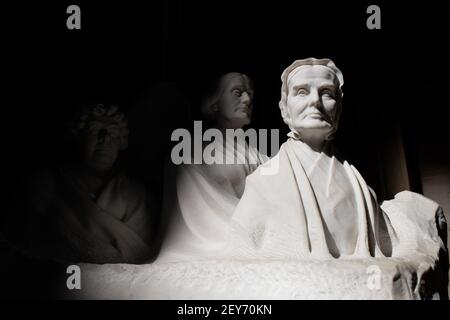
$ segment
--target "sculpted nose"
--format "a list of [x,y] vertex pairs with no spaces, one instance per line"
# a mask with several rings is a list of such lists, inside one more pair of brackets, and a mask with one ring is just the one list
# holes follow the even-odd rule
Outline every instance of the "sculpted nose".
[[107,130],[105,129],[101,129],[98,133],[98,143],[103,144],[107,142],[109,142],[109,138],[110,138]]
[[247,92],[243,92],[241,95],[241,103],[247,106],[249,105],[251,101],[250,97]]
[[317,107],[321,105],[321,99],[317,90],[312,90],[310,93],[309,98],[310,106],[312,106]]

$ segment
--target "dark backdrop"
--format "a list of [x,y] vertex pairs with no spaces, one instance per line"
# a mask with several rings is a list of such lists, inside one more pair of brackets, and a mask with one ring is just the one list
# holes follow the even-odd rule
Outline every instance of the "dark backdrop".
[[[162,83],[171,83],[175,95],[182,95],[191,105],[190,113],[196,118],[196,103],[207,82],[223,72],[236,71],[248,73],[255,82],[255,110],[252,125],[257,128],[281,128],[283,137],[287,130],[279,115],[280,75],[283,69],[295,59],[312,56],[332,58],[344,74],[344,110],[336,142],[348,159],[358,167],[373,188],[383,197],[383,183],[380,171],[380,154],[395,128],[401,128],[413,190],[420,191],[417,158],[422,144],[433,145],[430,150],[445,150],[447,145],[446,113],[447,87],[436,80],[443,74],[448,74],[447,51],[443,45],[448,34],[445,25],[446,11],[438,4],[387,3],[375,1],[381,8],[382,30],[366,29],[366,7],[373,2],[247,1],[161,1],[125,2],[61,1],[57,3],[22,4],[6,12],[14,18],[9,21],[6,38],[8,94],[13,96],[4,107],[4,134],[8,165],[15,170],[8,170],[7,179],[14,179],[20,173],[38,166],[49,165],[59,157],[58,133],[70,109],[77,103],[94,99],[119,103],[126,110],[132,108],[144,91]],[[152,135],[156,140],[160,128],[161,140],[168,140],[167,128],[173,126],[171,119],[186,114],[185,103],[148,118],[148,126],[153,128]],[[66,7],[74,2],[81,7],[82,30],[66,29]],[[160,148],[167,143],[162,141],[147,148]],[[168,108],[162,103],[148,108]]]

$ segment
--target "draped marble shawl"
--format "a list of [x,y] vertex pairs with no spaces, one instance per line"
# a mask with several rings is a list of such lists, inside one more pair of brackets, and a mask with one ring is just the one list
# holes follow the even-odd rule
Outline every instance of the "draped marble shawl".
[[346,256],[363,257],[391,255],[393,231],[388,218],[379,207],[374,193],[367,185],[357,170],[346,161],[342,163],[333,156],[313,151],[308,145],[299,140],[290,139],[281,146],[279,154],[269,161],[278,161],[278,170],[273,174],[264,174],[264,165],[247,178],[245,192],[233,215],[231,223],[231,233],[229,237],[230,255],[241,255],[249,257],[298,259],[307,258],[334,258]]
[[151,240],[153,227],[150,214],[150,202],[143,187],[129,179],[126,175],[120,173],[112,175],[96,194],[90,193],[89,185],[99,183],[96,178],[72,166],[66,166],[45,170],[28,180],[27,186],[18,192],[9,214],[5,230],[9,241],[29,255],[63,261],[101,263],[115,263],[119,262],[140,263],[148,261],[151,257]]
[[[282,145],[278,155],[259,167],[256,171],[247,178],[245,191],[230,220],[229,234],[219,241],[227,243],[226,248],[217,256],[250,259],[321,259],[344,258],[354,259],[376,257],[407,257],[415,256],[436,257],[447,252],[446,239],[441,231],[447,227],[441,207],[433,201],[413,192],[404,191],[396,195],[394,199],[384,202],[380,207],[373,191],[369,188],[355,167],[345,161],[341,163],[335,157],[313,151],[303,142],[292,138]],[[356,231],[356,236],[342,239],[350,243],[351,252],[344,254],[335,244],[340,229],[344,235],[350,231]],[[278,161],[278,171],[273,174],[264,174],[264,167],[269,166],[271,161]],[[352,217],[353,212],[353,221],[347,218],[346,225],[339,225],[338,220],[343,214]]]
[[246,177],[262,163],[269,159],[264,155],[259,153],[256,148],[250,146],[242,139],[238,139],[234,142],[229,140],[225,142],[215,140],[208,147],[215,146],[216,150],[215,159],[223,159],[222,163],[203,164],[186,164],[168,167],[166,173],[163,210],[162,215],[163,221],[161,231],[163,240],[157,262],[193,260],[200,259],[222,251],[224,243],[216,239],[224,239],[229,231],[229,220],[244,191]]

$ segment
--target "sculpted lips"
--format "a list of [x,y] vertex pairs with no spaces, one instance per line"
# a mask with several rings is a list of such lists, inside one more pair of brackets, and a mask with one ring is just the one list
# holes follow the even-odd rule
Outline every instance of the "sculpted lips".
[[323,115],[320,113],[312,113],[308,115],[308,117],[317,118],[323,118]]
[[113,150],[113,148],[108,146],[101,146],[103,147],[99,147],[95,150],[95,154],[100,155],[106,155],[110,154]]
[[304,117],[309,118],[324,119],[326,117],[323,114],[317,111],[316,112],[312,112],[307,114],[307,115]]
[[309,118],[321,120],[324,120],[330,123],[331,123],[331,120],[328,115],[322,113],[318,111],[314,111],[316,112],[312,112],[306,115],[305,114],[305,118]]
[[247,107],[238,107],[240,108],[236,108],[237,113],[239,111],[246,113],[248,116],[250,113],[250,109]]

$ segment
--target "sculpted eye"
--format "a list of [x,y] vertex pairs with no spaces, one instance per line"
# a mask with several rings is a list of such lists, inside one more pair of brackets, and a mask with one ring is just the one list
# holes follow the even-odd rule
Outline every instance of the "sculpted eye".
[[323,91],[322,89],[321,95],[326,97],[333,98],[334,98],[334,94],[332,90],[328,89],[324,89]]
[[235,89],[232,91],[233,95],[234,95],[238,97],[240,97],[242,93],[240,90],[236,89]]
[[297,91],[297,95],[300,96],[305,96],[309,94],[309,91],[307,89],[301,88]]

